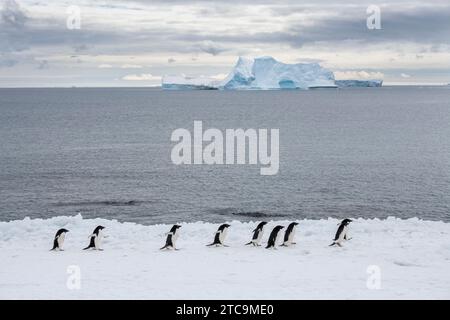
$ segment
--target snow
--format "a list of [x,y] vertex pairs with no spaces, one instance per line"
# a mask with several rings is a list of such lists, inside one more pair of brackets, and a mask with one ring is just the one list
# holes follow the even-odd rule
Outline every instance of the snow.
[[[179,251],[160,251],[171,225],[143,225],[103,219],[83,219],[81,215],[69,217],[57,217],[45,220],[28,219],[0,223],[0,299],[7,299],[204,299],[450,299],[450,275],[448,271],[450,260],[450,224],[416,219],[401,220],[395,218],[367,220],[358,218],[350,224],[349,234],[352,239],[344,243],[343,247],[328,247],[337,229],[338,220],[300,220],[297,229],[295,246],[268,251],[262,247],[244,246],[251,238],[251,232],[259,221],[244,223],[232,220],[226,241],[229,247],[208,247],[219,224],[203,223],[182,223],[177,244]],[[104,251],[81,251],[88,243],[88,237],[97,225],[105,226]],[[56,231],[63,227],[70,230],[66,237],[65,250],[60,252],[49,251]],[[80,268],[81,287],[77,289],[67,285],[73,265]],[[367,269],[380,271],[380,289],[368,289],[367,282],[370,276]],[[271,229],[278,224],[287,226],[290,221],[272,221],[266,226],[263,241],[266,242]]]
[[336,80],[335,82],[336,84],[339,88],[346,87],[381,87],[383,82],[382,80]]

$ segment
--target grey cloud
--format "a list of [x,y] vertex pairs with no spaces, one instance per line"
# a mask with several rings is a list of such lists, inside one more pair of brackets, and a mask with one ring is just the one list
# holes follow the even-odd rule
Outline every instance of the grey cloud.
[[15,59],[6,54],[0,54],[0,68],[5,67],[11,67],[15,66],[18,62],[19,61]]
[[206,40],[199,44],[198,43],[198,48],[202,51],[204,52],[212,55],[215,56],[227,50],[220,45],[214,42],[209,40]]
[[2,28],[11,28],[18,29],[23,28],[27,20],[27,16],[25,14],[19,6],[16,1],[12,0],[5,0],[2,8],[0,17],[1,17]]
[[47,69],[49,68],[49,64],[47,60],[40,60],[42,61],[38,61],[38,64],[37,69],[42,70]]

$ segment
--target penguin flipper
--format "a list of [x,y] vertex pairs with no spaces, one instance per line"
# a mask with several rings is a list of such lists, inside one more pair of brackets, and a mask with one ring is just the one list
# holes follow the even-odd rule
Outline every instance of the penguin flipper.
[[246,246],[252,244],[253,243],[254,245],[253,241],[251,241],[245,244]]

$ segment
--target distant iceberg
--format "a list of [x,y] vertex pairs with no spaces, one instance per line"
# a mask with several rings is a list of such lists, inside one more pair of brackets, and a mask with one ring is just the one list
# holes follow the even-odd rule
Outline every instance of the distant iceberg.
[[190,77],[183,75],[179,75],[175,76],[171,75],[167,75],[162,78],[162,88],[168,90],[213,90],[218,88],[219,83],[216,79],[205,77]]
[[336,84],[339,88],[348,87],[381,87],[383,82],[382,80],[336,80],[335,82]]
[[240,57],[231,72],[222,80],[218,80],[214,78],[202,77],[188,77],[184,75],[174,76],[164,76],[162,80],[162,88],[169,90],[182,90],[186,89],[190,90],[194,89],[199,90],[262,90],[295,89],[330,88],[343,87],[378,87],[382,85],[382,80],[335,80],[333,72],[322,67],[317,63],[306,63],[288,64],[280,62],[272,57],[264,56],[265,57],[252,58]]
[[309,63],[287,64],[278,61],[271,57],[262,57],[253,59],[240,57],[236,65],[226,78],[220,84],[220,88],[227,89],[257,89],[261,90],[278,89],[306,89],[314,87],[335,87],[334,78],[334,74],[330,71],[323,68],[317,63]]

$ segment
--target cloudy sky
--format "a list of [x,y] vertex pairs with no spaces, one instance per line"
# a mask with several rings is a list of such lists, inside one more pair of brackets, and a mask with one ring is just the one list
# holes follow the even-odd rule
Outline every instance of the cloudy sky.
[[[298,1],[236,0],[207,1],[181,0],[92,1],[76,0],[0,0],[0,87],[49,86],[148,86],[159,85],[163,74],[183,74],[223,77],[236,61],[238,55],[253,56],[270,55],[286,63],[317,62],[335,72],[336,78],[345,79],[382,78],[388,84],[450,83],[450,0],[417,1],[399,0],[384,1],[372,0],[347,1],[331,0]],[[380,7],[381,29],[368,29],[367,24],[367,9],[371,4]]]

